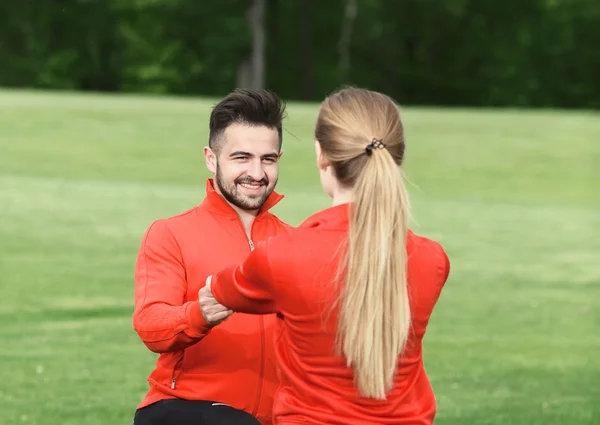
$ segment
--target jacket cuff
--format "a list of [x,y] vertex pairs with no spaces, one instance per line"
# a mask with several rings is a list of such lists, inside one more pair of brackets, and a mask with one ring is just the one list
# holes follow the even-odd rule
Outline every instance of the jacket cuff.
[[199,301],[194,301],[189,303],[187,307],[186,316],[189,328],[191,332],[195,334],[194,336],[204,336],[211,327],[206,321],[203,316],[201,310]]
[[227,269],[213,275],[211,282],[211,291],[214,298],[218,303],[226,307],[229,307],[228,304],[223,302],[222,300],[227,298],[227,291],[228,289],[226,285],[228,284],[224,278],[224,276],[229,276],[233,274],[232,268]]

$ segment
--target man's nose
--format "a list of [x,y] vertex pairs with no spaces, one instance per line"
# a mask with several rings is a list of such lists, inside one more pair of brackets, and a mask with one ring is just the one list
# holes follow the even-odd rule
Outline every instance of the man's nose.
[[256,161],[252,161],[248,170],[248,176],[255,180],[256,181],[261,181],[265,177],[265,173],[263,167],[262,161],[258,160],[254,160]]

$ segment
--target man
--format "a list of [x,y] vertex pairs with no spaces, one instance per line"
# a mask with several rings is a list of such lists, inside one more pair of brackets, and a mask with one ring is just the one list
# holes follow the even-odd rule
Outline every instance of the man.
[[258,243],[272,236],[293,230],[268,211],[284,197],[275,192],[282,141],[282,123],[285,107],[275,93],[267,91],[236,90],[214,107],[210,119],[209,146],[204,149],[206,166],[213,175],[206,183],[206,197],[201,204],[176,216],[155,221],[148,229],[141,244],[135,270],[135,308],[132,325],[149,350],[160,354],[154,370],[148,378],[150,389],[135,414],[134,425],[173,424],[269,424],[274,393],[278,384],[274,361],[272,329],[276,318],[241,314],[222,310],[213,323],[207,323],[200,309],[198,294],[208,276],[229,265],[241,262]]

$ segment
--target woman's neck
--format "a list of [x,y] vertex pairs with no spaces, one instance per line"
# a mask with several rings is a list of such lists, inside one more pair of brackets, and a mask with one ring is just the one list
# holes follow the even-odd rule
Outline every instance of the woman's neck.
[[346,189],[340,188],[336,190],[335,189],[333,196],[333,205],[331,206],[337,206],[342,204],[349,203],[351,202],[353,197],[351,189]]

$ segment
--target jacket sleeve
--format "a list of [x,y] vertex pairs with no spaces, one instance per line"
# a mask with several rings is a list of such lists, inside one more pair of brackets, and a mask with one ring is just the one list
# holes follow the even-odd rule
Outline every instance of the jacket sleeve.
[[203,318],[198,300],[183,303],[187,288],[186,276],[180,248],[166,221],[158,220],[153,223],[147,231],[142,241],[135,268],[135,284],[133,326],[140,338],[151,351],[159,353],[179,350],[198,342],[209,333],[210,327]]
[[242,264],[235,266],[231,266],[213,275],[211,281],[211,290],[216,301],[236,312],[251,314],[268,314],[277,312],[276,299],[277,294],[275,289],[276,283],[269,257],[269,240],[257,245]]

